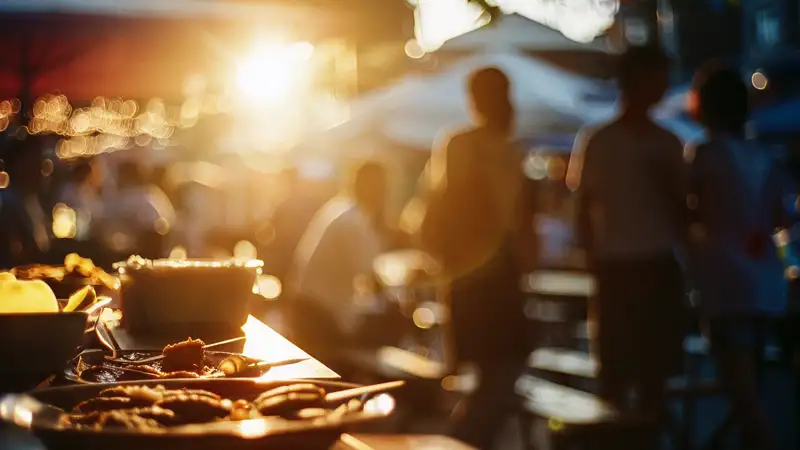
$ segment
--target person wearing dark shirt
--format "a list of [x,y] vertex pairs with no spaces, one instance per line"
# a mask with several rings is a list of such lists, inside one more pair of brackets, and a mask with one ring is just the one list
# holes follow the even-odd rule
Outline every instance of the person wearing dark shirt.
[[[618,75],[621,92],[621,110],[617,117],[600,126],[589,126],[579,134],[570,162],[567,179],[569,187],[577,190],[579,200],[578,233],[597,286],[596,294],[590,303],[590,325],[594,327],[592,344],[599,360],[599,378],[602,396],[620,410],[653,419],[654,432],[646,436],[650,443],[642,443],[642,448],[657,448],[657,429],[666,411],[666,380],[681,372],[683,357],[684,320],[686,307],[683,274],[675,253],[682,247],[686,227],[685,186],[685,165],[683,159],[683,145],[677,137],[654,122],[649,115],[650,109],[660,101],[668,86],[668,60],[658,48],[638,47],[629,50],[620,58]],[[629,392],[636,389],[638,402],[630,409]]]
[[50,245],[50,239],[47,229],[47,216],[44,212],[38,197],[40,193],[41,183],[41,153],[30,138],[5,151],[2,159],[7,170],[3,177],[8,186],[0,190],[0,266],[4,267],[41,262]]

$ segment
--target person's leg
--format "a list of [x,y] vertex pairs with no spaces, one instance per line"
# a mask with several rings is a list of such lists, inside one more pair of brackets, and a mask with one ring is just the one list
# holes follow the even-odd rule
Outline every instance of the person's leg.
[[713,351],[717,364],[719,376],[729,392],[733,413],[741,425],[745,441],[753,450],[771,450],[777,448],[766,415],[763,410],[759,393],[758,353],[761,349],[756,348],[758,330],[753,320],[720,319],[709,322],[709,331]]
[[600,397],[622,412],[627,412],[631,377],[630,367],[631,325],[637,319],[630,317],[631,310],[626,306],[630,303],[628,299],[631,293],[630,284],[626,286],[625,279],[626,264],[604,262],[600,263],[596,262],[593,266],[597,289],[595,297],[590,299],[593,331],[591,338],[591,346],[599,364],[598,380],[600,389],[599,393]]
[[519,402],[515,389],[515,385],[525,366],[524,361],[485,361],[476,363],[480,370],[480,382],[478,388],[463,401],[459,405],[454,413],[453,437],[477,448],[483,450],[489,450],[516,406]]
[[639,370],[635,371],[639,397],[636,409],[637,416],[649,420],[650,426],[646,429],[647,448],[660,448],[663,435],[669,423],[667,404],[666,384],[669,377],[683,372],[683,342],[686,332],[686,299],[682,273],[673,256],[665,256],[640,264],[639,286],[641,287],[638,302],[632,306],[639,318],[636,329],[637,341],[636,351]]

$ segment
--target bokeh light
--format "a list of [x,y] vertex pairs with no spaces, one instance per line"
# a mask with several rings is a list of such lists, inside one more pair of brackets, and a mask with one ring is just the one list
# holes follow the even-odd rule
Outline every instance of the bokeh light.
[[77,233],[77,217],[76,213],[73,209],[62,203],[59,203],[53,207],[53,222],[52,227],[53,235],[57,238],[63,239],[74,238]]
[[751,82],[753,87],[758,90],[765,90],[768,85],[768,79],[765,74],[760,71],[757,71],[752,74],[751,78]]

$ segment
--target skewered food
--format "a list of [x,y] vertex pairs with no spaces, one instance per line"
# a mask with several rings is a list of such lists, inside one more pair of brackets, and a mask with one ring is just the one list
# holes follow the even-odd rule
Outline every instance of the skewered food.
[[198,372],[204,365],[205,354],[204,349],[205,344],[202,340],[190,338],[185,341],[169,345],[164,348],[162,352],[164,356],[163,367],[165,372],[172,372],[187,371]]
[[87,363],[82,356],[78,361],[75,371],[80,378],[85,381],[105,382],[112,381],[133,381],[160,378],[166,379],[189,378],[197,378],[214,375],[220,372],[207,358],[203,349],[204,345],[203,341],[189,338],[185,341],[166,346],[162,352],[164,359],[150,364],[132,365],[120,364],[113,361],[103,360],[98,364]]

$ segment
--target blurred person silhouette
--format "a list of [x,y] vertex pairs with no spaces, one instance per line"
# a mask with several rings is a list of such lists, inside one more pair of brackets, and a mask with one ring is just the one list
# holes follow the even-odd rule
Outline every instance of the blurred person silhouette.
[[[680,372],[682,368],[686,310],[682,269],[676,257],[682,246],[686,228],[685,185],[686,169],[683,158],[683,145],[677,137],[654,122],[649,115],[650,109],[660,101],[668,86],[668,60],[657,47],[633,47],[620,57],[618,64],[618,82],[621,92],[621,112],[607,124],[584,129],[578,135],[568,169],[567,184],[578,193],[578,238],[587,255],[587,262],[596,282],[596,295],[590,301],[590,326],[594,327],[592,343],[600,364],[599,378],[602,396],[622,411],[653,419],[653,432],[644,437],[643,448],[658,448],[658,429],[663,422],[666,410],[665,385],[667,378]],[[632,390],[637,392],[637,401],[632,410],[628,401]]]
[[133,251],[144,257],[155,258],[163,256],[165,239],[164,237],[175,223],[176,215],[173,206],[164,192],[148,180],[146,173],[139,163],[132,161],[125,161],[119,165],[117,177],[117,190],[115,198],[108,204],[109,236],[112,250],[123,253]]
[[[284,193],[273,210],[270,221],[268,226],[271,232],[266,251],[262,252],[265,259],[265,271],[281,280],[285,280],[291,267],[296,248],[309,223],[321,205],[309,205],[304,201],[299,172],[295,166],[284,168],[277,176],[278,189]],[[257,234],[263,234],[263,230]]]
[[43,259],[50,248],[50,236],[48,232],[48,215],[44,211],[39,197],[42,184],[41,152],[32,139],[28,138],[22,141],[14,140],[2,156],[6,174],[0,182],[8,186],[4,189],[0,188],[0,266],[8,268],[17,265],[35,263],[44,263]]
[[76,239],[81,240],[90,240],[93,236],[93,229],[101,225],[103,210],[103,205],[100,193],[102,185],[102,176],[100,168],[96,161],[86,159],[76,162],[71,171],[69,180],[63,187],[58,196],[58,201],[73,209],[76,213],[77,222]]
[[317,212],[302,237],[296,251],[289,280],[291,309],[290,316],[291,328],[299,345],[330,365],[331,350],[340,350],[350,334],[355,331],[359,307],[355,302],[359,280],[372,279],[374,259],[384,250],[379,233],[379,225],[384,219],[383,215],[388,195],[386,169],[377,162],[365,162],[351,170],[346,191],[330,200]]
[[455,362],[473,362],[480,370],[480,381],[477,389],[459,405],[454,414],[453,434],[461,440],[482,449],[490,448],[517,399],[514,389],[516,380],[524,369],[529,347],[520,283],[524,270],[531,270],[537,255],[531,203],[526,195],[522,165],[523,151],[512,143],[515,113],[511,98],[510,81],[498,68],[484,68],[473,73],[469,79],[468,91],[475,125],[461,132],[444,134],[434,147],[423,177],[425,212],[418,231],[421,247],[439,261],[442,267],[442,281],[449,283],[451,314]]
[[570,221],[571,215],[568,209],[568,203],[563,194],[549,188],[543,194],[543,206],[536,215],[536,229],[539,236],[541,252],[541,265],[552,267],[568,267],[573,263],[572,252],[574,241],[572,225]]
[[698,72],[695,78],[692,96],[695,115],[707,131],[705,143],[687,147],[686,155],[690,165],[688,203],[692,213],[690,240],[692,281],[699,292],[698,308],[705,320],[705,328],[720,375],[730,392],[734,412],[741,425],[747,449],[769,450],[777,448],[761,403],[758,390],[758,366],[770,320],[785,315],[788,302],[788,286],[773,236],[775,228],[790,228],[797,195],[786,168],[767,147],[745,137],[745,127],[748,115],[748,90],[738,71],[715,63]]

